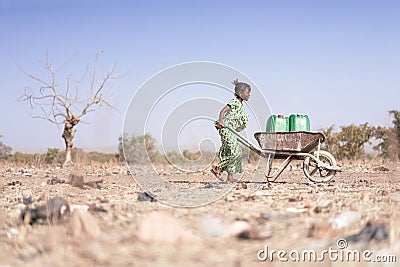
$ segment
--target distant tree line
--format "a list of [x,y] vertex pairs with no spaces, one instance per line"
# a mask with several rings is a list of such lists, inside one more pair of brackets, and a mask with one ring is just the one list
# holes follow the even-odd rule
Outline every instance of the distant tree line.
[[[40,166],[47,165],[58,166],[62,166],[64,162],[65,158],[65,151],[57,148],[48,148],[47,152],[43,153],[25,153],[19,152],[3,154],[0,157],[4,161],[6,161],[10,163],[27,165]],[[78,148],[73,148],[71,156],[74,161],[78,163],[86,165],[95,162],[101,163],[112,162],[117,162],[117,155],[114,153],[105,153],[94,151],[90,152],[86,152],[82,149]]]
[[371,157],[365,150],[365,144],[373,145],[372,148],[377,153],[378,157],[394,160],[400,159],[400,112],[396,110],[390,110],[389,115],[393,116],[393,127],[371,126],[367,123],[356,125],[352,124],[348,126],[341,126],[337,132],[334,125],[322,130],[326,138],[325,142],[322,145],[324,149],[330,152],[339,160],[344,159],[352,160],[363,159]]
[[[366,151],[365,147],[368,143],[376,153],[377,157],[385,159],[396,160],[400,159],[400,112],[396,110],[390,110],[389,115],[393,118],[392,123],[392,127],[370,126],[367,122],[359,125],[340,126],[338,130],[334,125],[320,131],[326,136],[326,140],[322,144],[322,148],[330,152],[339,160],[352,160],[367,159],[373,157]],[[131,135],[125,134],[119,137],[118,149],[117,153],[86,152],[78,148],[72,148],[72,159],[76,162],[86,163],[95,162],[121,162],[136,163],[138,164],[150,161],[154,163],[176,163],[211,162],[215,157],[215,152],[202,152],[198,151],[194,152],[187,150],[181,152],[175,151],[171,151],[163,155],[157,148],[155,139],[148,133],[144,135]],[[61,151],[56,148],[49,148],[46,153],[40,153],[32,154],[17,152],[11,154],[12,148],[3,143],[0,136],[0,159],[16,163],[37,164],[45,164],[62,165],[65,159],[65,151]],[[258,155],[244,148],[244,157],[250,162],[257,161]]]

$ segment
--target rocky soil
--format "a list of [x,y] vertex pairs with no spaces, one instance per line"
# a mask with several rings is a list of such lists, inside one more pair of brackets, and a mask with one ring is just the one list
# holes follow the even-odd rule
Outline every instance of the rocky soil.
[[[301,170],[287,168],[275,183],[253,183],[247,178],[253,171],[247,171],[241,181],[234,185],[217,182],[210,172],[185,173],[166,166],[160,166],[162,176],[180,189],[170,194],[178,205],[190,204],[196,196],[190,192],[202,192],[199,196],[211,198],[198,207],[175,207],[168,204],[168,189],[158,189],[162,202],[147,195],[131,176],[126,166],[92,166],[71,170],[56,168],[43,168],[4,166],[0,167],[0,266],[334,266],[399,266],[400,258],[400,163],[388,163],[384,165],[364,164],[345,166],[344,171],[337,174],[332,182],[324,184],[315,184],[308,181]],[[151,176],[150,171],[137,165],[133,172],[144,179]],[[347,259],[345,253],[351,250],[362,252],[360,261]],[[301,259],[303,252],[316,251],[316,258],[310,261]],[[369,259],[362,258],[364,250]],[[278,258],[278,250],[283,250]],[[393,261],[383,263],[377,261]]]

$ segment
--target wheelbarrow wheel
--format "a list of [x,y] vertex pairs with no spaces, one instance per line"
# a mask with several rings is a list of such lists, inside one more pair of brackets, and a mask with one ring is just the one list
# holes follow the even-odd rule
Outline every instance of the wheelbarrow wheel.
[[[312,181],[317,183],[326,182],[330,181],[336,174],[336,170],[329,169],[322,166],[318,166],[318,162],[308,155],[304,160],[303,165],[303,169],[304,173],[308,179]],[[329,166],[336,166],[336,161],[334,157],[328,152],[320,150],[320,152],[314,152],[314,156],[317,157],[317,153],[319,154],[319,160],[323,163]]]

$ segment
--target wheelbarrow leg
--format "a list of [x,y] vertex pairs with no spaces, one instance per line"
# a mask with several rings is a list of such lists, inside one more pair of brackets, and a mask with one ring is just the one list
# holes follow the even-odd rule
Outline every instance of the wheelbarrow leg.
[[[279,176],[292,160],[292,155],[289,155],[285,160],[279,167],[272,175],[269,175],[269,173],[271,169],[272,166],[270,166],[270,169],[268,173],[268,175],[266,171],[265,175],[267,179],[268,183],[271,182],[275,182]],[[272,162],[271,163],[272,165]]]
[[267,177],[269,176],[272,168],[273,160],[273,154],[270,154],[270,153],[263,156],[267,158],[265,169],[264,175]]

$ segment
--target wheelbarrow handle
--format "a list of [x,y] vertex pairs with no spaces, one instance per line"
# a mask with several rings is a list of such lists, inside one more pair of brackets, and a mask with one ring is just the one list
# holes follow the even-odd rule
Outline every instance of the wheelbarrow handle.
[[238,132],[227,126],[223,126],[222,128],[225,128],[229,130],[237,136],[237,138],[238,142],[239,142],[250,149],[254,152],[258,154],[258,155],[262,155],[263,153],[262,151],[258,149],[254,146],[244,137],[238,133]]

